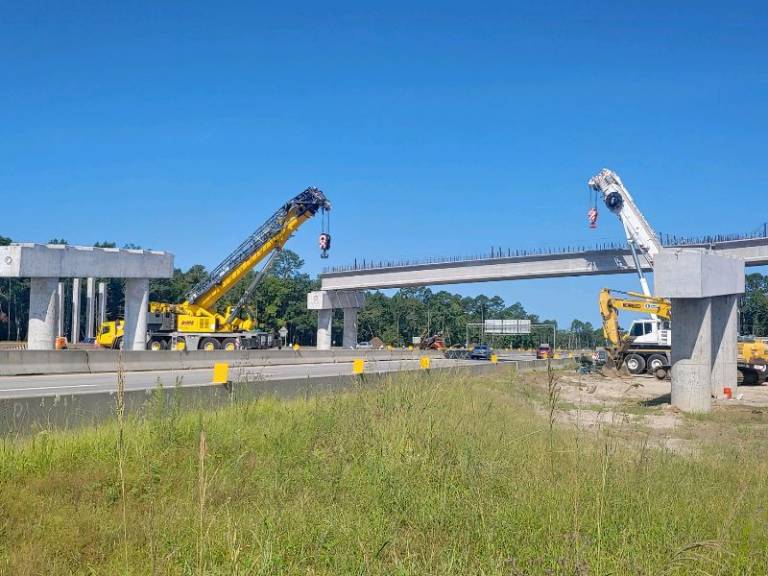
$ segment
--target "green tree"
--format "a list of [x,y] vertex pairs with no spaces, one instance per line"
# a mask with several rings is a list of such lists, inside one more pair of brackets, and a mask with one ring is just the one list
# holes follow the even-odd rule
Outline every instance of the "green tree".
[[749,334],[757,336],[768,336],[768,276],[758,273],[747,274],[745,281],[745,293],[740,302],[741,312],[741,332],[744,334]]

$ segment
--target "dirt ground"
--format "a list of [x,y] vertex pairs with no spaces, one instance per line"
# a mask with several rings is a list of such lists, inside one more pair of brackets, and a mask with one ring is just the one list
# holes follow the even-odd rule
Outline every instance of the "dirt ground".
[[[657,444],[677,452],[689,453],[696,450],[696,439],[721,434],[726,427],[748,426],[763,428],[768,424],[768,385],[756,386],[740,386],[732,400],[714,400],[713,413],[701,416],[685,414],[670,405],[670,380],[657,380],[654,376],[635,376],[617,373],[611,369],[587,374],[580,374],[575,371],[558,372],[556,378],[556,403],[555,418],[558,423],[584,429],[605,427],[614,430],[635,432],[642,430]],[[550,399],[547,374],[539,372],[526,379],[531,387],[538,409],[544,413],[549,410]]]

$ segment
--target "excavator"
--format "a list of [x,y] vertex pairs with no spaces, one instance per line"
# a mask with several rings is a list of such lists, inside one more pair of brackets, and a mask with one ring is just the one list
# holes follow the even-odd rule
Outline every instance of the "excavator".
[[[630,292],[622,293],[632,298],[615,298],[609,289],[602,289],[599,298],[604,334],[610,346],[608,352],[618,369],[625,365],[630,373],[637,374],[647,372],[657,374],[670,364],[671,334],[671,304],[669,300],[651,294],[648,283],[644,276],[641,256],[652,267],[654,257],[663,249],[655,232],[639,209],[618,175],[610,170],[604,169],[588,181],[588,187],[601,196],[607,208],[618,217],[623,226],[640,282],[642,293]],[[765,342],[750,340],[741,340],[737,343],[738,353],[737,367],[740,382],[746,384],[758,384],[764,382],[768,373],[768,347]],[[618,309],[650,314],[650,318],[633,322],[628,333],[621,334],[618,323]],[[596,207],[589,213],[591,228],[595,224],[597,216]]]
[[[311,186],[287,202],[232,252],[201,281],[188,292],[182,303],[149,302],[148,319],[147,350],[177,349],[232,350],[240,348],[263,348],[271,346],[272,334],[254,331],[255,321],[250,315],[241,313],[246,303],[287,241],[299,227],[318,213],[330,212],[331,204],[321,190]],[[103,322],[98,331],[97,343],[104,348],[122,348],[124,325],[122,319]],[[216,304],[240,282],[256,266],[262,262],[263,266],[255,275],[236,304],[227,307],[223,314],[216,311]],[[332,239],[324,227],[319,240],[323,258],[327,257]]]
[[[660,368],[670,364],[671,332],[671,304],[668,300],[635,292],[621,292],[603,288],[599,296],[599,305],[602,318],[604,335],[609,345],[606,348],[609,356],[616,368],[626,367],[631,374],[641,374],[647,371],[653,373]],[[619,329],[618,312],[621,310],[650,314],[653,318],[633,321],[628,333],[624,333]],[[614,292],[623,294],[628,297],[615,297]]]
[[[634,292],[623,292],[631,298],[616,298],[610,289],[602,288],[599,298],[600,313],[603,319],[603,330],[606,341],[610,344],[606,348],[610,359],[616,368],[626,367],[631,374],[649,373],[666,376],[666,369],[670,364],[672,303],[664,298],[650,297]],[[765,341],[751,338],[740,338],[737,344],[738,357],[737,364],[739,384],[753,385],[765,382],[768,375],[768,345]],[[618,320],[618,310],[624,310],[654,315],[657,319],[646,319],[633,321],[629,331],[625,333],[620,330]]]

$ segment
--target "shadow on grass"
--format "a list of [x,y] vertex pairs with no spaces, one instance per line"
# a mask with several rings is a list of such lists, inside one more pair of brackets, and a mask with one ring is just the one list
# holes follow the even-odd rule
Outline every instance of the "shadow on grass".
[[671,393],[667,393],[662,395],[655,398],[650,399],[641,401],[639,405],[646,407],[651,407],[658,406],[666,404],[671,404]]

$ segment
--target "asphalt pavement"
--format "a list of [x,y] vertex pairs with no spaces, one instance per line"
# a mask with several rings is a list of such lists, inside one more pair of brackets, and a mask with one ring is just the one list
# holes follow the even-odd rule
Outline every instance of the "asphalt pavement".
[[[22,398],[71,394],[83,394],[115,391],[117,384],[117,373],[99,373],[97,374],[71,374],[0,377],[0,398]],[[352,373],[352,362],[340,362],[336,363],[243,367],[230,366],[229,378],[233,381],[260,380],[273,380],[338,376],[348,375]],[[213,372],[212,368],[208,369],[125,372],[125,390],[151,389],[161,385],[165,387],[180,386],[184,387],[205,386],[211,384]],[[419,369],[419,360],[398,360],[396,361],[368,361],[365,365],[365,373],[377,373]],[[437,368],[477,364],[485,361],[455,360],[431,358],[432,367]]]

